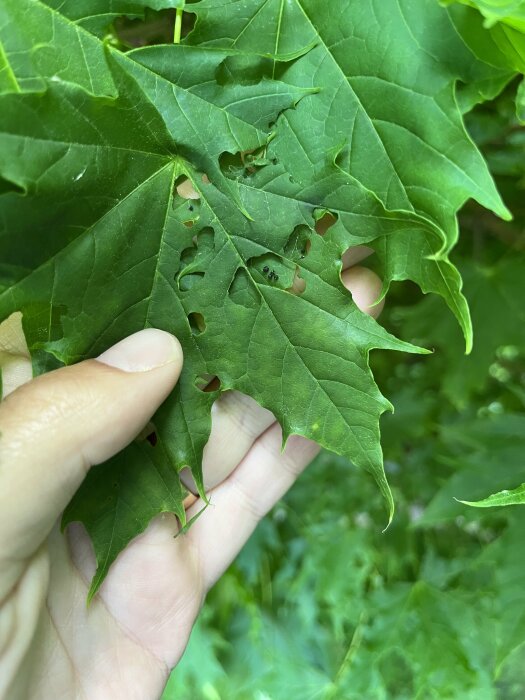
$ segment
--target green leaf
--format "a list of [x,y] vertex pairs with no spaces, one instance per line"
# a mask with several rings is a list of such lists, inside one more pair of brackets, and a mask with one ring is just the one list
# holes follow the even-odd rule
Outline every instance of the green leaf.
[[[391,281],[407,279],[443,296],[459,320],[469,347],[471,339],[469,312],[461,292],[461,279],[447,257],[457,238],[456,210],[471,196],[505,218],[507,213],[481,156],[465,131],[455,85],[462,79],[478,97],[504,87],[513,74],[464,44],[457,18],[428,0],[416,8],[407,0],[386,3],[378,9],[361,0],[348,12],[310,1],[191,3],[198,22],[184,44],[150,47],[122,53],[85,29],[72,3],[45,5],[37,0],[6,0],[0,9],[0,39],[4,57],[0,103],[0,192],[1,320],[14,311],[23,311],[24,328],[37,372],[95,355],[123,336],[151,325],[178,335],[186,359],[179,385],[154,419],[163,469],[170,465],[174,485],[179,471],[189,465],[202,493],[201,457],[209,435],[211,406],[222,390],[236,389],[249,394],[278,417],[285,438],[299,433],[348,458],[376,478],[392,518],[393,502],[383,469],[378,422],[390,405],[377,388],[367,361],[372,348],[423,352],[393,336],[355,306],[340,280],[341,256],[348,247],[366,243],[375,250],[387,290]],[[120,548],[146,526],[156,507],[135,501],[133,517],[124,507],[130,498],[118,487],[97,526],[89,521],[99,567],[93,594]],[[104,474],[109,485],[127,459],[135,465],[144,447],[133,446],[83,485],[65,519],[86,519],[99,502]],[[199,389],[200,378],[211,374],[219,377],[221,389],[210,394]],[[170,500],[157,503],[157,512],[179,508],[182,489],[172,488]],[[330,211],[336,222],[323,237],[317,233],[316,221]],[[185,200],[176,189],[188,177],[199,200]],[[143,476],[131,467],[127,489],[140,491]],[[296,273],[307,285],[300,295],[290,291]],[[133,14],[132,3],[115,2],[112,11]],[[98,3],[87,3],[81,17],[94,17]],[[430,36],[422,20],[436,27]],[[117,523],[110,538],[109,522]]]
[[104,57],[104,45],[99,41],[94,41],[91,36],[72,23],[66,22],[56,13],[39,1],[24,0],[20,2],[13,0],[7,0],[0,5],[0,75],[7,72],[12,76],[10,86],[4,81],[0,82],[0,93],[15,90],[40,90],[45,88],[45,78],[57,81],[69,81],[77,84],[94,94],[115,95],[115,88]]
[[[322,85],[319,95],[304,100],[295,111],[283,116],[280,130],[268,150],[278,158],[282,173],[291,173],[302,194],[306,183],[320,182],[332,165],[377,197],[389,209],[406,213],[398,222],[396,236],[383,237],[373,246],[379,254],[386,292],[391,281],[412,279],[425,291],[443,295],[464,330],[468,350],[471,345],[470,321],[457,272],[450,266],[447,255],[457,238],[456,210],[471,196],[507,219],[509,214],[496,192],[481,157],[466,134],[456,102],[456,80],[461,80],[485,96],[494,96],[513,75],[497,49],[487,36],[476,13],[462,8],[450,15],[431,2],[383,4],[379,11],[361,2],[352,14],[341,12],[334,21],[333,12],[310,1],[283,4],[282,20],[273,31],[261,31],[261,27],[270,27],[281,2],[260,2],[226,3],[226,7],[241,9],[224,28],[224,3],[220,9],[212,2],[200,2],[197,25],[187,41],[200,46],[220,45],[242,51],[293,51],[306,42],[315,42],[315,49],[281,73],[287,81],[307,87]],[[287,196],[292,188],[284,177],[278,178],[264,170],[251,179],[250,186],[268,189]],[[334,189],[326,208],[339,215],[348,199]],[[346,231],[368,245],[375,237],[345,223]],[[375,32],[377,26],[390,27],[389,52],[384,57],[385,32]],[[472,47],[462,37],[465,12],[468,16]],[[412,212],[412,226],[404,228],[407,212]],[[424,28],[430,24],[437,30],[430,38]],[[414,66],[414,70],[399,71],[399,65]]]
[[[521,0],[446,0],[445,4],[449,4],[459,2],[477,9],[485,19],[484,24],[487,34],[497,47],[499,53],[504,59],[509,68],[522,74],[525,73],[525,2]],[[525,110],[524,81],[522,81],[518,89],[516,99],[517,114],[521,122],[525,121]],[[473,28],[469,25],[464,28],[464,36],[467,42],[472,41],[471,32]],[[476,40],[474,45],[479,46]]]
[[494,507],[525,504],[525,484],[521,484],[520,486],[512,490],[503,490],[478,501],[469,501],[457,499],[460,503],[480,508]]
[[107,463],[91,469],[85,482],[91,496],[87,500],[79,490],[64,513],[62,528],[72,521],[81,520],[93,541],[98,567],[91,583],[88,602],[95,594],[116,557],[132,539],[145,530],[152,518],[160,513],[173,513],[185,524],[185,513],[182,503],[185,494],[176,471],[172,467],[171,462],[161,445],[152,446],[146,441],[134,443]]
[[[524,0],[459,0],[465,4],[478,9],[486,19],[486,26],[491,27],[497,22],[501,22],[522,32],[525,32],[525,4]],[[448,2],[457,0],[448,0]]]

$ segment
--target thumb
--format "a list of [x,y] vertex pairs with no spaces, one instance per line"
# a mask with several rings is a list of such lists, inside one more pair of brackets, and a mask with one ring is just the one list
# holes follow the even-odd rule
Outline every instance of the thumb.
[[179,342],[170,334],[154,329],[147,329],[128,337],[104,353],[96,360],[90,360],[43,375],[14,391],[0,405],[0,571],[4,564],[29,557],[47,536],[57,518],[81,483],[89,467],[104,461],[126,446],[141,430],[158,407],[173,389],[182,368],[182,352]]

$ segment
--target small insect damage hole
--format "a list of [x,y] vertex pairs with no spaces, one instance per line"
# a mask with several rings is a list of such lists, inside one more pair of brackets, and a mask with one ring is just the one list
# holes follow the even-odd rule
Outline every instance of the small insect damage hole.
[[150,420],[136,438],[140,441],[147,441],[153,446],[157,445],[158,437],[155,425]]
[[196,336],[202,334],[206,329],[206,324],[203,315],[197,312],[191,312],[188,316],[188,320],[191,330],[192,334]]
[[196,190],[192,181],[185,176],[180,176],[175,183],[173,193],[173,207],[175,211],[176,218],[186,227],[191,228],[200,219],[200,195]]
[[214,238],[215,234],[213,228],[209,227],[204,227],[195,235],[191,239],[191,245],[183,249],[180,255],[179,263],[178,267],[174,273],[174,278],[181,283],[185,276],[189,276],[194,274],[203,276],[214,254]]
[[374,250],[368,246],[363,245],[359,245],[348,248],[342,255],[341,258],[342,269],[345,270],[357,264],[374,253]]
[[178,280],[179,288],[180,292],[185,292],[189,291],[202,281],[204,277],[205,273],[200,271],[194,271],[187,274],[180,276]]
[[310,239],[314,231],[304,224],[295,227],[287,242],[284,247],[284,253],[287,258],[296,261],[303,260],[309,253],[311,246],[311,241]]
[[194,383],[195,387],[201,391],[208,393],[220,391],[221,387],[221,383],[219,378],[213,375],[204,374],[197,376]]
[[382,296],[383,283],[379,276],[371,269],[361,266],[353,266],[343,271],[341,275],[341,280],[345,288],[351,293],[353,301],[361,311],[368,314],[374,318],[377,318],[383,309],[385,300]]
[[220,168],[224,175],[230,179],[245,179],[254,175],[259,168],[269,165],[272,162],[266,157],[267,145],[260,148],[238,152],[233,154],[228,152],[223,152],[219,158]]
[[230,285],[228,292],[229,297],[236,305],[251,309],[257,308],[260,302],[259,295],[248,274],[244,268],[238,268]]
[[22,321],[24,316],[18,311],[13,313],[0,323],[0,399],[4,398],[15,390],[22,383],[29,381],[32,377],[31,355],[27,343]]
[[291,293],[299,296],[303,294],[306,289],[306,282],[300,275],[301,271],[299,267],[296,267],[295,273],[291,287],[286,289]]
[[184,176],[180,176],[177,180],[174,188],[177,194],[184,199],[191,200],[200,200],[200,194],[196,191],[192,182],[190,179]]
[[158,439],[157,433],[154,431],[148,435],[147,434],[146,439],[150,444],[153,448],[157,445]]
[[[177,14],[175,9],[169,9],[157,11],[147,8],[141,17],[139,11],[135,12],[135,17],[125,16],[116,18],[109,30],[110,34],[121,50],[127,50],[147,46],[162,44],[173,44]],[[193,30],[196,20],[196,15],[191,12],[183,12],[180,37],[184,38]]]
[[315,230],[319,235],[324,236],[330,228],[336,224],[338,220],[337,216],[330,212],[325,210],[321,210],[314,213],[316,220],[315,226]]

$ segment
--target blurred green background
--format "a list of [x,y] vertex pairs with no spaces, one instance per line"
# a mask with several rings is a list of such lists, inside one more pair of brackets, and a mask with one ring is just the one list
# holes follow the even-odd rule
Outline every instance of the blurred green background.
[[515,221],[505,224],[472,203],[461,214],[461,241],[453,257],[462,272],[473,317],[476,344],[470,357],[463,354],[463,341],[454,319],[439,298],[423,297],[416,287],[406,283],[393,286],[380,322],[399,337],[435,350],[431,357],[376,352],[371,361],[379,386],[397,410],[381,420],[386,467],[397,505],[396,519],[384,535],[385,511],[373,481],[344,460],[324,452],[262,523],[236,562],[210,593],[183,659],[171,678],[162,700],[414,700],[418,699],[521,700],[525,697],[525,506],[479,510],[458,503],[454,498],[476,500],[504,488],[514,488],[525,480],[525,136],[514,118],[513,86],[493,103],[478,108],[466,118],[469,130],[484,152]]

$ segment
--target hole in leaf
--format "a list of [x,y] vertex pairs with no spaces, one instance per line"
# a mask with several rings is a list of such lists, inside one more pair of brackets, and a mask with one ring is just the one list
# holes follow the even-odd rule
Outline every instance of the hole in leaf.
[[192,181],[184,176],[180,177],[175,184],[175,189],[178,195],[184,199],[193,200],[200,200],[200,195],[196,191],[193,185]]
[[184,226],[185,226],[188,228],[190,228],[194,226],[196,220],[194,220],[190,219],[183,222]]
[[[191,269],[188,269],[186,274],[199,273],[204,274],[203,270],[207,269],[210,259],[214,251],[214,238],[215,234],[213,228],[209,227],[204,227],[195,235],[191,237],[192,244],[183,249],[180,256],[179,265],[174,274],[175,279],[178,277],[180,272],[191,266]],[[199,271],[197,263],[202,262],[201,268]]]
[[193,336],[194,335],[199,335],[206,330],[206,324],[203,315],[197,312],[193,312],[188,315],[188,319]]
[[[147,440],[151,444],[156,444],[157,439],[156,429],[154,423],[150,420],[143,429],[137,436],[137,440],[142,441]],[[152,440],[155,442],[153,443]]]
[[310,236],[312,235],[312,231],[307,225],[298,225],[293,231],[284,247],[284,253],[287,258],[294,260],[301,260],[306,257],[311,247],[311,243]]
[[347,249],[341,256],[342,268],[344,270],[357,264],[374,253],[374,250],[368,246],[362,245],[358,245]]
[[[220,168],[224,175],[230,179],[234,179],[245,178],[248,174],[244,161],[244,155],[239,152],[235,154],[226,152],[221,154],[219,161]],[[251,173],[255,172],[254,168]]]
[[253,150],[249,150],[238,152],[234,154],[227,152],[222,153],[219,159],[219,164],[224,175],[230,179],[237,179],[249,177],[256,173],[258,168],[268,165],[270,161],[266,156],[266,146]]
[[207,175],[208,174],[203,173],[201,178],[203,183],[206,184],[210,184],[210,180]]
[[292,294],[299,295],[303,294],[306,288],[306,282],[300,275],[300,268],[296,266],[296,269],[292,284],[287,290]]
[[190,290],[204,278],[205,272],[195,271],[188,274],[179,277],[179,289],[184,292]]
[[180,259],[180,264],[179,268],[175,274],[176,278],[181,269],[190,265],[194,260],[197,254],[197,247],[196,243],[189,247],[184,249],[181,254]]
[[150,443],[150,445],[154,447],[157,445],[158,439],[157,433],[154,431],[150,433],[150,434],[146,436],[146,440]]
[[319,235],[324,236],[328,230],[330,228],[337,223],[337,216],[329,212],[324,212],[316,222],[315,226],[315,230]]
[[221,383],[219,378],[215,376],[211,375],[198,375],[195,381],[195,387],[201,391],[208,393],[212,392],[219,391],[221,387]]
[[260,302],[259,294],[255,288],[252,281],[244,268],[238,268],[229,289],[229,298],[236,304],[248,308],[257,308]]

